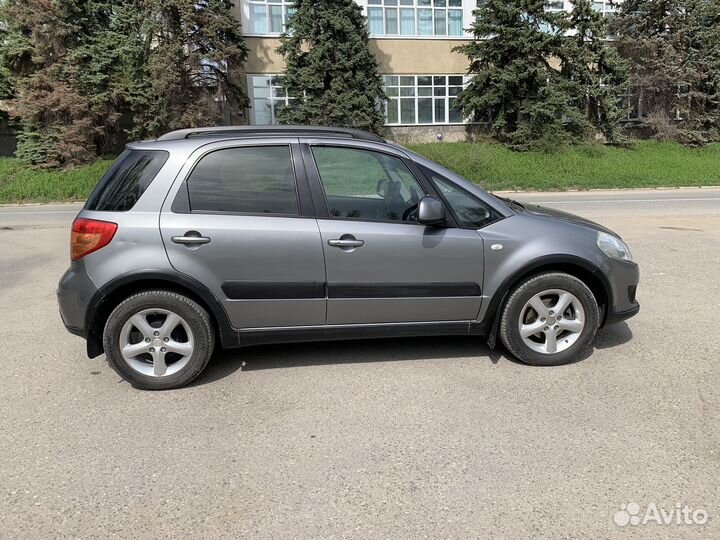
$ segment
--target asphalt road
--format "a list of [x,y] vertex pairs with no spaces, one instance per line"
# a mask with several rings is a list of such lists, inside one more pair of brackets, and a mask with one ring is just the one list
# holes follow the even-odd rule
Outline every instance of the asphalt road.
[[[499,351],[491,351],[477,338],[433,338],[257,347],[218,355],[196,385],[164,394],[135,391],[99,359],[87,360],[82,340],[64,332],[57,311],[54,288],[68,261],[67,230],[77,206],[0,208],[0,367],[0,538],[404,538],[548,537],[599,538],[720,538],[720,379],[717,311],[720,301],[720,189],[516,195],[517,199],[545,203],[584,215],[616,230],[629,242],[642,268],[641,314],[627,323],[601,331],[593,356],[572,366],[536,369],[510,361]],[[617,526],[613,519],[623,504],[638,503],[641,519],[651,504],[668,513],[681,504],[710,515],[706,524],[648,524]]]

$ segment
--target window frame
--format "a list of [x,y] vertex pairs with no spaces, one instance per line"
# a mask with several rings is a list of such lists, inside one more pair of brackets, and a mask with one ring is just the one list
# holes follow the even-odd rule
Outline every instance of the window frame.
[[[420,5],[419,0],[394,0],[394,4],[385,2],[388,0],[370,0],[375,2],[363,1],[364,14],[368,21],[368,29],[371,38],[384,39],[392,38],[448,39],[455,40],[467,38],[465,23],[466,8],[465,2],[461,1],[459,6],[449,6],[449,0],[445,0],[445,6],[435,6],[436,0],[430,0],[428,5]],[[402,10],[413,10],[412,27],[414,32],[406,34],[401,32],[402,24]],[[373,32],[370,21],[371,10],[379,10],[382,15],[379,19],[382,26],[382,33]],[[450,34],[451,17],[450,12],[460,12],[460,33]],[[421,21],[420,12],[430,11],[429,23],[430,33],[420,33]],[[398,32],[388,33],[388,12],[394,12],[394,21]],[[436,33],[437,24],[442,20],[445,33]],[[443,17],[437,19],[436,15],[439,12],[443,12]],[[403,1],[410,2],[403,5]]]
[[[451,88],[461,88],[461,92],[465,90],[471,80],[464,74],[383,74],[383,87],[386,93],[384,125],[391,127],[408,126],[445,126],[466,125],[470,121],[462,116],[462,111],[458,111],[461,117],[461,121],[451,121],[451,104],[455,103],[460,94],[450,95]],[[420,99],[430,100],[433,122],[419,122]],[[413,100],[414,110],[414,123],[402,122],[402,102]],[[444,106],[444,121],[435,121],[436,108],[436,102],[442,102]],[[397,110],[397,122],[389,122],[389,113],[391,101]],[[414,81],[413,86],[402,85],[400,80],[404,77],[412,77]],[[432,80],[430,85],[420,85],[418,82],[420,77],[428,77]],[[461,77],[462,85],[450,84],[450,77]],[[402,96],[403,88],[413,88],[413,96]],[[420,96],[420,88],[430,89],[430,95]],[[435,84],[435,79],[442,76],[445,80],[443,85]],[[397,95],[388,95],[388,88],[397,89]],[[444,88],[444,95],[435,95],[435,91],[440,88]],[[397,79],[397,84],[389,84],[388,80],[393,77]]]
[[[279,125],[276,110],[277,103],[282,103],[284,107],[290,107],[292,102],[298,99],[290,96],[285,85],[281,85],[273,84],[273,81],[279,79],[284,83],[284,74],[247,74],[247,81],[248,95],[250,102],[250,119],[252,125],[266,126]],[[259,124],[257,121],[257,109],[255,106],[255,100],[264,100],[270,104],[270,123]],[[255,78],[264,78],[267,84],[264,88],[268,89],[269,96],[264,98],[255,96],[255,90],[263,87],[257,86],[253,83]],[[273,94],[274,89],[281,89],[285,95],[282,97],[274,97]]]
[[[439,194],[432,183],[424,176],[413,161],[400,153],[395,153],[386,149],[373,147],[362,144],[344,144],[339,142],[323,141],[308,141],[301,143],[306,168],[307,176],[313,195],[314,204],[317,210],[317,219],[326,219],[338,221],[376,223],[399,225],[411,225],[423,227],[428,226],[417,222],[363,218],[356,218],[335,216],[330,213],[330,207],[324,185],[321,178],[319,169],[312,148],[317,147],[328,147],[370,152],[381,154],[400,160],[407,168],[412,176],[424,192],[424,196],[432,196],[439,197],[448,210],[446,201]],[[448,212],[447,224],[442,228],[459,228],[453,213]]]
[[[191,155],[192,164],[184,175],[169,210],[176,214],[263,217],[284,218],[294,219],[315,217],[314,206],[308,189],[301,156],[297,140],[290,141],[284,140],[262,142],[255,140],[243,144],[233,140],[231,144],[220,145],[209,148],[205,148],[195,157]],[[193,210],[190,202],[189,181],[196,168],[204,158],[213,153],[224,151],[248,148],[256,148],[279,147],[288,147],[294,177],[295,193],[297,204],[297,214],[252,212],[217,211],[205,210]]]
[[[247,19],[247,25],[243,24],[244,35],[249,36],[279,36],[286,31],[287,23],[294,13],[289,13],[288,9],[293,9],[295,4],[294,0],[278,0],[274,1],[262,0],[249,0],[245,3],[247,7],[246,15]],[[265,31],[261,32],[255,32],[253,28],[254,23],[253,12],[253,7],[264,7],[265,27]],[[279,6],[281,9],[282,27],[282,31],[271,31],[271,22],[270,7]]]

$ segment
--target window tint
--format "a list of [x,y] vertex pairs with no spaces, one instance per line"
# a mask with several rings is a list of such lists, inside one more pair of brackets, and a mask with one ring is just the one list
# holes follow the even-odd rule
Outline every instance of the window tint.
[[289,146],[270,146],[266,147],[248,147],[219,150],[205,156],[195,167],[187,181],[191,211],[241,213],[262,213],[295,215],[299,213],[294,173]]
[[408,220],[409,214],[424,195],[424,191],[402,160],[382,153],[358,149],[334,147],[314,147],[313,151],[332,217],[390,221]]
[[432,181],[436,188],[445,199],[455,214],[461,227],[477,229],[483,227],[496,220],[500,217],[494,210],[488,207],[479,200],[458,187],[444,177],[439,175],[427,167],[421,166],[424,174]]
[[169,155],[166,151],[149,151],[131,150],[123,153],[103,177],[88,199],[85,209],[95,211],[127,211],[131,209],[149,186],[167,160]]

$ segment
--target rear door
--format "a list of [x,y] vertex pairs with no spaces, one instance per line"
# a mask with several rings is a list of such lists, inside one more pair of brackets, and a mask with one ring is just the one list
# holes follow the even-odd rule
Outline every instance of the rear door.
[[196,152],[183,169],[163,208],[160,224],[163,239],[170,261],[174,268],[204,283],[223,303],[233,326],[240,329],[324,324],[326,303],[324,290],[325,272],[320,234],[315,220],[296,139],[272,139],[263,141],[213,143]]
[[318,219],[326,264],[328,295],[327,324],[402,323],[440,321],[469,321],[475,319],[480,308],[483,277],[483,241],[477,231],[450,226],[441,228],[424,226],[412,221],[413,208],[423,196],[434,189],[411,168],[412,164],[385,147],[373,149],[350,143],[317,142],[303,148],[310,180],[314,184],[317,206],[326,205],[324,211],[327,217]]

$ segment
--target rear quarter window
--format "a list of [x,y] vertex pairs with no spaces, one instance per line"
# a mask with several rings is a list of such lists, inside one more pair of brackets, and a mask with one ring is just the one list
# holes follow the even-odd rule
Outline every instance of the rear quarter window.
[[153,150],[128,150],[121,155],[102,178],[90,196],[84,208],[93,211],[129,211],[136,203],[152,182],[169,157],[169,153],[165,151]]

